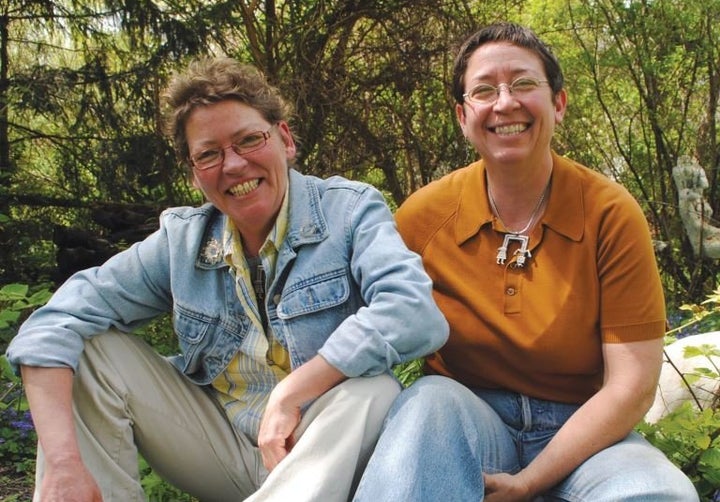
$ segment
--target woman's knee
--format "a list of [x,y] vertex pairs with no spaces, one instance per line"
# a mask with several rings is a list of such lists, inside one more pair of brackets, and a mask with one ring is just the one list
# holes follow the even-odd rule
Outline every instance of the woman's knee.
[[478,424],[486,419],[493,420],[489,415],[493,413],[490,408],[467,388],[461,384],[449,378],[434,375],[420,378],[410,386],[402,391],[391,407],[386,420],[386,428],[413,429],[444,435],[449,431],[474,430]]
[[401,391],[401,385],[394,377],[389,374],[382,374],[371,377],[360,377],[348,379],[339,386],[338,390],[339,398],[355,401],[357,406],[367,406],[371,412],[380,413],[384,417],[390,407]]
[[456,414],[457,410],[475,406],[481,401],[468,388],[452,379],[443,376],[432,375],[422,377],[402,392],[393,408],[421,409],[426,414],[438,413],[442,414],[449,413]]

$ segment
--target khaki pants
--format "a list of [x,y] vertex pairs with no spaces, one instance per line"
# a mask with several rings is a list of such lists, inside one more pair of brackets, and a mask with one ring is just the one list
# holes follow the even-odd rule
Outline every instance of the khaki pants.
[[[232,429],[224,413],[203,389],[192,383],[137,336],[108,332],[87,342],[75,380],[74,395],[76,426],[83,459],[100,486],[105,502],[147,500],[138,479],[137,452],[141,453],[157,473],[174,485],[204,502],[253,501],[346,501],[351,497],[374,446],[387,411],[400,390],[399,384],[389,375],[349,379],[318,398],[306,411],[296,433],[298,440],[290,454],[269,474],[262,463],[259,451],[248,438]],[[39,449],[36,486],[40,486],[43,470],[42,453]]]

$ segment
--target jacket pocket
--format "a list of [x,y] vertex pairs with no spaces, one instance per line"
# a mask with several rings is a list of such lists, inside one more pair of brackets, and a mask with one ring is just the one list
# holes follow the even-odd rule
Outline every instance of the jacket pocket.
[[287,286],[277,307],[277,314],[280,319],[289,319],[299,316],[317,312],[341,305],[347,301],[350,295],[350,285],[346,270],[343,268],[315,275]]

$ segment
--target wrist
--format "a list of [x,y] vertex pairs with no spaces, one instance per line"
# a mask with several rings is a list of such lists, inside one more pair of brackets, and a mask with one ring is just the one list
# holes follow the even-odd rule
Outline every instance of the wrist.
[[50,452],[43,450],[44,464],[49,468],[57,468],[81,465],[84,465],[79,451],[66,450],[54,452]]

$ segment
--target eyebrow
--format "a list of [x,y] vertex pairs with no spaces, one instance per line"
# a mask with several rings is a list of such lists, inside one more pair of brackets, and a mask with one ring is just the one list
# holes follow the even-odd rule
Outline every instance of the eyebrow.
[[[244,137],[252,133],[265,131],[264,126],[258,125],[254,125],[247,127],[243,127],[235,132],[236,133],[231,134],[230,138],[233,142]],[[214,140],[201,140],[196,145],[198,149],[205,150],[219,146],[220,143]]]
[[[525,76],[530,76],[540,79],[544,77],[534,75],[533,69],[527,68],[519,68],[510,71],[510,81],[509,83],[520,77]],[[475,83],[473,84],[486,83],[493,80],[492,75],[488,74],[478,74],[468,79],[468,84]]]

